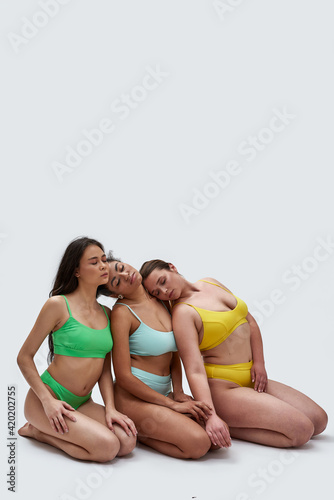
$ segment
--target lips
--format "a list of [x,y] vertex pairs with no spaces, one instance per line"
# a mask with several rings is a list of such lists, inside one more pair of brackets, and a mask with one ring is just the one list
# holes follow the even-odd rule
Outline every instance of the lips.
[[132,284],[135,278],[135,271],[131,276],[130,280],[130,284]]
[[108,273],[104,273],[104,274],[100,276],[102,277],[107,277],[108,275]]
[[174,290],[172,290],[169,295],[169,299],[171,299],[174,292]]

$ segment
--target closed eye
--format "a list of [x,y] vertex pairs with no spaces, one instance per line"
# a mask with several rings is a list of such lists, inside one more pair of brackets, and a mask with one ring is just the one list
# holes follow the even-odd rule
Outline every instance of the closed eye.
[[[90,264],[95,265],[99,262],[97,261],[93,262]],[[105,263],[107,262],[106,259],[102,259],[102,262]]]
[[112,278],[114,279],[112,279],[110,284],[111,284],[112,287],[117,287],[119,285],[120,281],[120,279],[115,277]]

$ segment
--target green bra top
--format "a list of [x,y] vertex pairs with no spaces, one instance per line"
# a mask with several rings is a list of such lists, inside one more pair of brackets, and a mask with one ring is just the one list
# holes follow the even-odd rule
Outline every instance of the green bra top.
[[52,333],[54,348],[54,353],[67,356],[89,358],[105,358],[106,354],[112,350],[113,343],[110,326],[110,322],[107,314],[103,306],[102,307],[108,319],[108,325],[103,329],[94,329],[82,324],[73,317],[66,297],[62,295],[66,302],[68,310],[70,316],[63,326],[56,331]]

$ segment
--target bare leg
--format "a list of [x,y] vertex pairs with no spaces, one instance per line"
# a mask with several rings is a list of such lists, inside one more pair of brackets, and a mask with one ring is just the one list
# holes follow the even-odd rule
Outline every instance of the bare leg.
[[138,431],[138,440],[144,444],[151,447],[160,452],[167,455],[178,458],[199,458],[207,453],[210,448],[211,442],[205,430],[198,424],[186,416],[176,412],[168,408],[145,402],[131,395],[115,384],[115,399],[117,408],[122,412],[126,414],[134,421]]
[[[118,457],[126,455],[132,452],[136,444],[136,437],[132,435],[129,437],[121,426],[117,424],[112,424],[116,435],[120,442],[120,448],[117,454]],[[100,423],[108,428],[106,424],[105,415],[105,407],[99,404],[92,402],[91,401],[89,405],[85,403],[77,409],[82,413]]]
[[268,393],[259,393],[250,388],[239,386],[235,383],[217,379],[208,379],[215,407],[218,414],[229,425],[231,436],[261,444],[285,448],[303,445],[314,435],[314,425],[308,416],[292,405]]
[[[106,426],[76,410],[75,414],[77,421],[73,422],[69,419],[65,417],[70,432],[61,435],[52,429],[39,399],[31,389],[28,392],[25,403],[25,415],[29,423],[19,430],[19,434],[23,436],[31,437],[37,440],[51,445],[62,450],[71,456],[75,458],[100,462],[105,462],[111,460],[116,456],[120,449],[120,444],[119,440]],[[90,400],[85,403],[86,409],[95,404]]]
[[269,380],[267,387],[267,393],[272,395],[277,398],[288,403],[295,408],[296,408],[306,415],[312,422],[314,426],[314,435],[320,434],[325,430],[328,421],[328,417],[325,411],[311,399],[304,394],[291,387],[275,381]]

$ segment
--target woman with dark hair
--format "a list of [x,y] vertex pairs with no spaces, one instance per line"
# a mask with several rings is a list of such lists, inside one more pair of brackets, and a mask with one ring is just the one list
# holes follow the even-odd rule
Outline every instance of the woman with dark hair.
[[[30,387],[26,398],[24,410],[28,423],[19,430],[19,434],[51,445],[62,450],[74,458],[100,462],[108,461],[131,452],[136,442],[136,430],[133,422],[115,409],[111,371],[111,351],[113,344],[110,327],[110,310],[102,306],[96,301],[97,289],[108,282],[108,267],[103,246],[97,241],[84,236],[71,242],[67,248],[61,261],[50,297],[44,305],[29,335],[18,354],[17,362]],[[48,334],[50,351],[49,357],[50,365],[40,377],[32,359]],[[92,388],[98,383],[105,406],[94,403],[91,397]]]
[[225,422],[229,425],[232,437],[267,445],[279,447],[291,447],[303,445],[313,436],[322,433],[327,424],[327,416],[323,409],[305,395],[286,385],[267,379],[264,361],[261,333],[255,320],[248,311],[246,304],[218,281],[212,278],[207,278],[191,283],[181,276],[174,265],[160,260],[153,260],[144,263],[140,270],[145,288],[154,296],[163,301],[172,301],[172,320],[175,337],[191,390],[195,398],[207,403],[213,410],[206,423],[206,429],[212,441],[222,446],[224,442]]
[[[182,386],[182,371],[172,330],[170,313],[160,301],[153,298],[147,293],[141,283],[142,279],[138,271],[130,265],[116,259],[109,253],[109,278],[106,290],[101,290],[103,294],[118,298],[111,312],[111,324],[114,342],[113,355],[113,365],[116,378],[115,391],[116,406],[132,418],[138,430],[138,441],[164,454],[179,458],[198,458],[206,454],[211,445],[208,435],[199,423],[201,419],[206,420],[211,411],[209,406],[183,393]],[[230,445],[227,429],[226,448]]]

